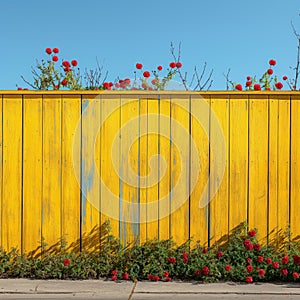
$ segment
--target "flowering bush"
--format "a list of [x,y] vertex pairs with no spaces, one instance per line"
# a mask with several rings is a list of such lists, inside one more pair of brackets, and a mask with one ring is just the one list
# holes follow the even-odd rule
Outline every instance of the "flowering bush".
[[148,241],[141,245],[135,245],[131,247],[123,247],[118,240],[108,233],[104,238],[103,246],[98,253],[90,253],[82,252],[78,254],[66,252],[62,248],[61,253],[55,255],[43,251],[41,258],[26,257],[25,255],[19,255],[15,249],[8,252],[0,249],[0,277],[17,277],[40,278],[44,279],[55,278],[84,279],[106,277],[113,281],[120,280],[133,280],[133,279],[168,282],[176,279],[212,282],[223,280],[237,281],[250,283],[261,281],[298,281],[300,272],[300,256],[298,244],[287,243],[280,249],[259,244],[256,238],[256,230],[253,229],[247,232],[245,227],[241,227],[231,235],[228,242],[220,247],[216,245],[209,249],[203,247],[198,243],[192,248],[190,240],[178,247],[171,239],[162,241],[156,240]]

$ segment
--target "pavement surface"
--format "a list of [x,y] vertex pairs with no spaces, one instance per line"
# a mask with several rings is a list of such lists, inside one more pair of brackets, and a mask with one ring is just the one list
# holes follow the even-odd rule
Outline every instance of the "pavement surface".
[[0,299],[99,299],[122,299],[126,300],[171,299],[179,300],[184,299],[257,299],[300,299],[300,283],[284,283],[280,284],[266,283],[243,284],[229,282],[223,283],[175,282],[153,282],[143,281],[139,282],[121,281],[116,282],[101,280],[84,280],[80,281],[58,280],[40,280],[18,279],[0,279]]

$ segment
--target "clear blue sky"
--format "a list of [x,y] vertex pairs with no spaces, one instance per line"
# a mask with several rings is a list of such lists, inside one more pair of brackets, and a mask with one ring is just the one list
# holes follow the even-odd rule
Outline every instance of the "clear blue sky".
[[300,0],[254,0],[250,1],[236,0],[208,0],[158,0],[147,1],[135,0],[116,0],[112,1],[92,0],[79,1],[1,0],[0,5],[1,14],[0,21],[1,53],[0,58],[0,89],[16,89],[16,84],[26,87],[20,76],[24,75],[27,79],[32,80],[30,70],[35,64],[35,59],[47,58],[44,52],[46,47],[57,47],[61,50],[60,58],[77,59],[81,68],[94,68],[96,64],[96,57],[109,73],[109,78],[112,82],[116,77],[132,77],[136,62],[142,62],[147,69],[151,70],[160,64],[166,67],[172,59],[169,50],[171,40],[177,45],[181,41],[183,70],[191,74],[195,65],[200,69],[205,61],[214,70],[212,90],[223,90],[227,87],[223,74],[231,67],[231,80],[243,83],[246,75],[261,75],[268,66],[269,58],[277,59],[276,74],[293,76],[289,66],[294,66],[296,61],[297,41],[292,32],[291,20],[300,33]]

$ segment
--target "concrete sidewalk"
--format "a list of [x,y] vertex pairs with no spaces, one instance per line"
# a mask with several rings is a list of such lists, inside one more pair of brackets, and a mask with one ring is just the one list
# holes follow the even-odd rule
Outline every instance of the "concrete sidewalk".
[[69,281],[67,280],[39,280],[17,279],[0,279],[0,299],[130,299],[134,300],[141,299],[171,299],[169,298],[181,299],[280,299],[284,296],[285,299],[300,299],[300,283],[288,283],[276,284],[266,283],[244,284],[233,283],[229,282],[225,283],[207,283],[189,282],[153,282],[143,281],[139,282],[121,281],[114,282],[110,281],[98,280]]

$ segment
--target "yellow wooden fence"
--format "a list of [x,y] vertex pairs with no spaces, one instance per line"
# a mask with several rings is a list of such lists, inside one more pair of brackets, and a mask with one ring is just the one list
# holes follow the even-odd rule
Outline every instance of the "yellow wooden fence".
[[35,250],[39,251],[42,241],[51,246],[59,246],[63,237],[75,252],[81,249],[92,250],[100,246],[104,222],[109,219],[113,234],[118,237],[126,244],[136,240],[140,242],[157,237],[162,240],[171,237],[179,244],[191,238],[203,245],[210,245],[225,240],[230,232],[243,222],[258,229],[261,242],[278,241],[289,225],[294,239],[300,236],[300,94],[296,92],[146,92],[137,91],[65,92],[0,91],[0,184],[0,246],[7,250],[16,247],[24,253]]

